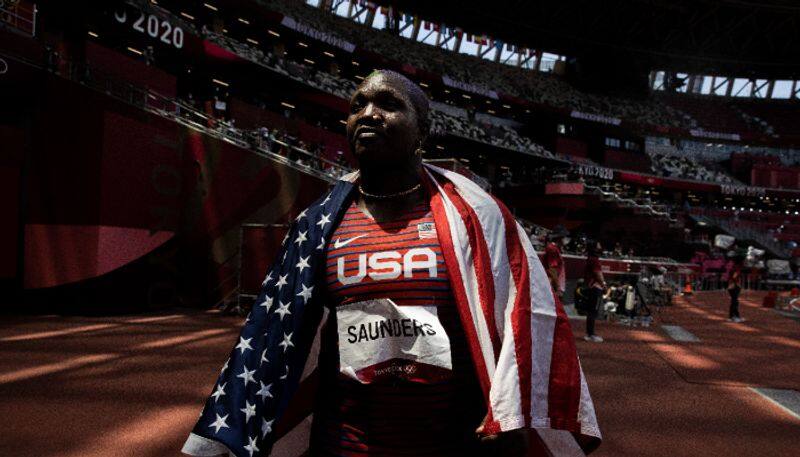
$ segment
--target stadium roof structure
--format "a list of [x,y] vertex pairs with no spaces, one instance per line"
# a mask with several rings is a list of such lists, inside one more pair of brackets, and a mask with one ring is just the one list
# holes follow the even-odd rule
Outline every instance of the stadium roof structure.
[[380,0],[375,3],[419,16],[426,20],[441,22],[460,27],[467,33],[486,34],[516,45],[545,50],[566,56],[601,58],[605,54],[610,62],[619,62],[620,58],[637,60],[639,66],[698,74],[724,74],[730,76],[797,79],[800,74],[800,3],[796,0],[557,0],[553,1],[507,0],[480,1],[446,0],[429,1],[407,0]]

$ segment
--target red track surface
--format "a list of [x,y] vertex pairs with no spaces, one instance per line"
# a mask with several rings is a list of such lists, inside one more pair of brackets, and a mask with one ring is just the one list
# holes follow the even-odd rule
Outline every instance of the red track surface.
[[[220,368],[235,340],[241,320],[215,314],[180,310],[169,314],[104,318],[42,316],[6,318],[0,326],[0,456],[179,456],[179,448],[192,426]],[[773,456],[796,455],[800,421],[750,390],[748,386],[800,389],[800,324],[759,306],[760,296],[744,293],[741,313],[748,321],[739,325],[726,322],[725,295],[709,292],[687,300],[679,299],[674,307],[665,310],[651,328],[636,329],[600,322],[598,330],[607,340],[602,345],[583,342],[582,320],[574,322],[582,364],[587,376],[605,440],[595,456],[715,456],[732,455]],[[699,343],[674,342],[660,328],[661,323],[680,325],[701,338]]]

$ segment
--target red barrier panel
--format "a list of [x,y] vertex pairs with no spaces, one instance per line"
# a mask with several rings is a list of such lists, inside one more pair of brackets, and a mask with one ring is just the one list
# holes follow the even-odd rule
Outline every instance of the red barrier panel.
[[584,187],[583,183],[547,183],[545,186],[545,195],[582,195],[584,192]]
[[643,153],[639,152],[627,151],[612,149],[606,149],[604,152],[604,165],[610,168],[615,168],[622,169],[645,172],[650,172],[650,159]]
[[0,166],[0,208],[3,208],[3,222],[0,226],[0,251],[4,254],[0,256],[0,279],[8,279],[17,277],[18,231],[20,167]]
[[555,141],[555,149],[557,153],[573,156],[584,157],[588,157],[588,147],[585,142],[575,139],[558,136]]
[[[152,287],[177,291],[169,296],[199,295],[192,303],[212,304],[229,289],[229,278],[236,278],[238,238],[242,224],[286,222],[323,193],[328,183],[234,145],[145,112],[74,83],[50,76],[35,86],[42,95],[37,98],[36,115],[24,149],[32,166],[27,170],[25,219],[2,235],[3,242],[17,243],[17,228],[24,223],[24,288],[37,289],[70,285],[70,290],[91,291],[103,279],[113,276],[108,286],[134,292],[147,292]],[[3,186],[15,187],[11,174],[0,171]],[[15,249],[3,250],[5,257],[16,263]],[[0,264],[0,273],[12,266]],[[10,190],[4,194],[10,198],[15,194]]]

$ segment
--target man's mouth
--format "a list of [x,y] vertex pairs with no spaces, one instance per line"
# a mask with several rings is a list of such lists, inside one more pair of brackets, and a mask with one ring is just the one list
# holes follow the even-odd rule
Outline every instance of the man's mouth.
[[372,139],[381,136],[380,132],[378,130],[371,128],[362,127],[356,131],[355,138],[356,140],[365,139]]
[[362,132],[359,132],[358,136],[357,134],[357,139],[364,139],[375,138],[379,136],[376,132],[370,131],[366,131]]

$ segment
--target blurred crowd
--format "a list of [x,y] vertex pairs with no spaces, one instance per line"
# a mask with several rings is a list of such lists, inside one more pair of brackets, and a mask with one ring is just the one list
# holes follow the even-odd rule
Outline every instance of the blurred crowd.
[[399,62],[406,63],[427,71],[531,101],[557,108],[615,117],[642,124],[688,128],[692,127],[691,118],[679,110],[652,99],[639,100],[591,94],[579,91],[559,78],[549,74],[508,65],[500,64],[476,56],[468,55],[410,40],[383,30],[371,29],[365,34],[365,26],[348,19],[324,12],[301,2],[286,0],[260,1],[270,8],[311,25],[316,28],[341,37],[363,48]]
[[[204,29],[203,33],[207,39],[240,56],[267,68],[347,100],[356,89],[356,82],[316,69],[312,66],[281,57],[224,35]],[[432,135],[452,134],[509,149],[554,159],[557,155],[532,140],[519,134],[516,130],[508,126],[470,120],[466,114],[462,116],[443,112],[435,108],[430,111]],[[561,156],[562,160],[568,158]]]
[[697,161],[689,157],[675,156],[649,152],[648,154],[651,160],[651,167],[653,172],[661,176],[700,181],[715,182],[727,184],[733,184],[738,182],[722,171],[710,170]]

